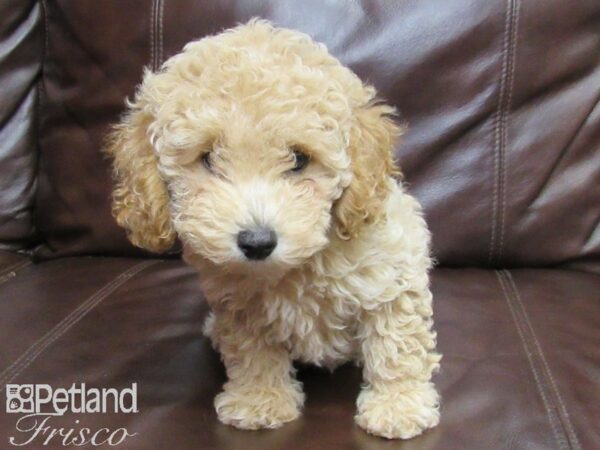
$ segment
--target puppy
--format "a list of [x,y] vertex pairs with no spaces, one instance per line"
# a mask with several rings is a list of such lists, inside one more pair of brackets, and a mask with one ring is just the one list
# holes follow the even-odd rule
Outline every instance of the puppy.
[[439,423],[439,398],[431,378],[440,361],[432,324],[432,296],[429,289],[430,237],[419,205],[396,180],[398,173],[392,158],[393,145],[401,130],[392,120],[394,109],[376,100],[376,92],[306,35],[255,20],[226,32],[189,43],[181,53],[167,60],[158,73],[145,72],[143,81],[120,124],[116,125],[106,152],[112,157],[114,170],[113,214],[135,245],[157,252],[168,250],[178,236],[183,244],[184,259],[201,273],[200,284],[212,311],[205,325],[205,332],[221,355],[229,378],[214,403],[220,421],[244,429],[275,428],[300,416],[304,398],[301,384],[295,379],[294,360],[332,368],[351,359],[363,366],[364,384],[357,400],[356,423],[368,432],[388,438],[410,438]]

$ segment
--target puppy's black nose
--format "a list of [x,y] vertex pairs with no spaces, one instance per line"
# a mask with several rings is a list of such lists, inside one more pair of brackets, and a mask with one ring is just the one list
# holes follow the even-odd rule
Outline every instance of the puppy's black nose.
[[239,247],[246,257],[251,260],[261,260],[267,258],[273,251],[277,244],[277,237],[275,232],[269,228],[256,228],[258,229],[246,230],[241,231],[238,235],[237,242]]

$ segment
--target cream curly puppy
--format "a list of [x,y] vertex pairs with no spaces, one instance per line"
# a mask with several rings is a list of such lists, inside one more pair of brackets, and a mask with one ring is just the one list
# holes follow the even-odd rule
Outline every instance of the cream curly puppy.
[[189,43],[181,53],[169,59],[158,73],[148,72],[105,151],[114,159],[114,215],[135,245],[158,252],[171,248],[177,235],[183,243],[185,260],[199,270],[201,287],[212,310],[204,329],[222,356],[229,379],[214,402],[220,421],[244,429],[275,428],[300,416],[304,398],[301,383],[295,379],[294,360],[332,368],[350,359],[359,362],[364,369],[364,384],[357,401],[356,423],[368,432],[388,438],[410,438],[439,423],[439,397],[430,378],[439,365],[432,328],[432,299],[428,281],[430,237],[418,203],[393,178],[398,174],[391,156],[393,144],[400,131],[390,118],[395,110],[377,101],[375,89],[364,84],[321,46],[302,33],[274,27],[265,21],[255,20],[226,32]]

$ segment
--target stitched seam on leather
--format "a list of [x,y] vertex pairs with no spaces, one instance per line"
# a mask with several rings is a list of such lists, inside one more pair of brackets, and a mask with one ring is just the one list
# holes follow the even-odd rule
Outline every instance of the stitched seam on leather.
[[5,268],[0,271],[0,276],[3,276],[7,274],[16,270],[20,270],[22,268],[31,264],[31,260],[22,260],[5,267]]
[[492,200],[492,217],[491,232],[488,259],[488,264],[493,264],[498,261],[501,251],[499,235],[504,240],[505,188],[505,172],[506,134],[509,100],[512,96],[513,73],[514,63],[514,53],[516,37],[516,28],[518,12],[518,0],[507,0],[507,4],[503,37],[500,82],[497,105],[493,121],[493,144],[494,170]]
[[49,47],[49,24],[48,13],[46,0],[41,0],[42,13],[44,22],[44,50],[43,61],[45,61],[46,57]]
[[150,24],[150,67],[154,72],[156,67],[155,44],[155,22],[156,8],[157,0],[153,0],[151,5]]
[[[42,120],[44,109],[46,103],[45,74],[49,52],[49,28],[48,7],[45,0],[40,0],[41,10],[41,14],[43,18],[43,23],[44,45],[42,51],[39,73],[39,77],[36,84],[37,97],[36,114],[34,126],[35,130],[38,134],[38,136],[42,136]],[[34,181],[38,183],[40,172],[41,151],[38,147],[36,154],[34,171]],[[50,248],[50,247],[45,239],[42,244]],[[35,214],[35,204],[32,212]],[[40,147],[41,143],[37,145]]]
[[508,171],[507,155],[508,125],[509,114],[511,107],[514,88],[514,80],[518,35],[518,31],[520,4],[520,0],[514,0],[512,4],[512,15],[511,38],[509,45],[507,60],[508,67],[507,72],[507,85],[508,92],[503,116],[502,137],[502,144],[503,149],[502,154],[503,160],[502,164],[503,168],[501,183],[502,187],[500,201],[501,201],[500,212],[500,227],[499,225],[500,234],[497,252],[497,260],[501,260],[503,253],[505,232],[506,210],[506,190]]
[[520,339],[537,387],[546,411],[550,425],[559,448],[567,450],[569,449],[568,441],[552,403],[550,402],[539,371],[536,367],[536,362],[534,358],[534,354],[529,347],[527,338],[520,319],[507,286],[506,276],[505,271],[496,271],[496,275],[502,290],[506,302],[508,306]]
[[570,419],[566,405],[561,396],[555,380],[534,329],[523,303],[518,289],[510,272],[506,272],[506,276],[510,284],[515,295],[514,296],[521,310],[527,326],[531,335],[544,371],[549,382],[553,396],[558,404],[556,408],[564,428],[570,441],[572,448],[577,449],[581,448],[578,438]]
[[134,276],[146,268],[158,263],[159,261],[155,260],[153,261],[146,261],[135,265],[124,271],[93,294],[64,318],[52,329],[34,343],[16,360],[0,374],[0,392],[4,391],[6,383],[9,383],[21,373],[48,347],[64,334],[77,323],[104,299]]
[[158,54],[157,69],[161,68],[163,61],[163,53],[164,47],[163,34],[164,0],[159,0],[159,7],[158,30]]
[[491,232],[488,257],[488,263],[492,264],[494,255],[494,251],[496,239],[498,206],[499,175],[498,135],[498,130],[499,126],[504,74],[505,64],[504,65],[507,43],[507,34],[509,15],[508,10],[505,14],[505,21],[502,45],[501,62],[501,72],[500,81],[497,104],[493,119],[493,160],[494,166],[492,200],[492,211]]
[[19,271],[27,267],[32,264],[30,260],[24,260],[26,261],[21,261],[5,268],[0,274],[0,285],[15,277]]

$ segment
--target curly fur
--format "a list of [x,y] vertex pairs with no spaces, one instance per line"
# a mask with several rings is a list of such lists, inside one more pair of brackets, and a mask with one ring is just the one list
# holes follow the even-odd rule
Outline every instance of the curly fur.
[[[429,235],[419,204],[398,183],[392,155],[393,143],[402,132],[392,119],[394,109],[377,101],[375,91],[304,34],[254,20],[229,31],[188,44],[183,52],[169,59],[157,74],[148,71],[126,115],[115,129],[106,151],[114,159],[114,214],[134,244],[157,252],[169,249],[177,235],[183,243],[185,260],[199,270],[201,287],[212,309],[204,330],[222,356],[229,380],[214,401],[220,421],[243,429],[274,428],[299,416],[304,399],[301,385],[294,377],[294,359],[332,368],[351,359],[363,365],[364,385],[358,398],[356,423],[370,433],[389,438],[409,438],[438,423],[439,398],[430,378],[439,365],[432,322],[432,299],[429,287]],[[248,261],[238,249],[235,238],[241,229],[265,224],[277,231],[279,239],[273,254],[263,261]],[[310,165],[301,173],[290,172],[295,161],[291,148],[300,148],[310,156]],[[211,167],[202,164],[202,156],[210,151]]]

